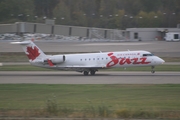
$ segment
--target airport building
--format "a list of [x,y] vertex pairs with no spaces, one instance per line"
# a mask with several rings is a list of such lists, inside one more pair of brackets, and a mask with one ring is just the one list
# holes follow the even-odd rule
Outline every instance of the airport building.
[[89,27],[71,26],[59,25],[55,25],[53,21],[49,20],[50,21],[47,20],[45,24],[39,23],[38,23],[18,22],[13,24],[0,24],[0,34],[9,33],[15,33],[19,35],[21,35],[25,33],[38,33],[54,35],[74,36],[78,36],[80,39],[83,38],[91,39],[95,38],[100,39],[116,40],[133,41],[140,41],[159,40],[164,40],[165,33],[170,32],[175,32],[180,33],[180,25],[177,25],[177,28],[128,28],[125,30],[112,29],[96,28]]

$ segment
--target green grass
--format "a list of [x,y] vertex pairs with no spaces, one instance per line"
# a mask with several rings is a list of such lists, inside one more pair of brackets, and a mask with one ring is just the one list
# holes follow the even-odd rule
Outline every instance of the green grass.
[[[100,116],[101,113],[105,117],[109,116],[110,117],[124,116],[125,117],[127,113],[129,116],[136,113],[131,111],[141,112],[136,114],[137,115],[142,112],[146,114],[154,115],[157,117],[164,115],[171,113],[171,112],[180,114],[180,94],[179,96],[180,90],[180,85],[167,84],[165,85],[62,85],[58,84],[54,85],[48,84],[50,85],[40,84],[41,85],[33,84],[0,84],[0,111],[10,111],[15,110],[13,111],[24,110],[45,110],[50,112],[48,113],[55,113],[60,117],[62,112],[69,116],[77,117],[77,114],[82,117],[85,111],[87,116],[90,112],[92,117],[94,113],[94,117]],[[58,111],[61,110],[61,112]]]
[[[37,67],[30,65],[6,65],[4,66],[0,66],[0,71],[52,71],[51,69],[41,68],[42,67]],[[151,67],[129,67],[125,69],[123,68],[118,68],[108,69],[104,69],[102,70],[115,71],[151,71]],[[157,71],[180,71],[180,65],[159,65],[161,66],[156,66],[155,69]]]
[[28,108],[38,108],[43,106],[46,101],[56,95],[56,98],[61,105],[68,106],[75,106],[79,108],[83,107],[87,105],[92,104],[96,106],[101,104],[105,104],[113,109],[124,108],[131,108],[140,109],[144,108],[149,109],[155,108],[153,109],[172,110],[180,110],[180,100],[179,102],[180,97],[179,92],[180,94],[180,85],[51,85],[21,84],[0,84],[0,98],[1,102],[0,104],[0,108],[8,108],[12,109],[23,108],[21,109]]

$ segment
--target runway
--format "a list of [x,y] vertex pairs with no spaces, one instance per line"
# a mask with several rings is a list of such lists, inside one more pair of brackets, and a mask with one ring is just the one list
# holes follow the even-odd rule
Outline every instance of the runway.
[[34,72],[26,71],[1,71],[0,74],[0,84],[19,84],[17,83],[24,84],[30,83],[35,84],[180,84],[180,72],[157,72],[154,74],[149,73],[151,72],[119,72],[105,71],[101,71],[97,72],[95,76],[84,76],[82,73],[65,71],[32,71]]
[[[103,51],[101,52],[114,51],[118,51],[137,50],[145,50],[151,52],[156,55],[162,57],[180,57],[180,42],[176,42],[156,41],[151,41],[133,42],[135,41],[129,42],[110,42],[112,41],[106,42],[95,42],[91,41],[87,42],[83,41],[74,42],[70,41],[65,42],[59,41],[54,41],[48,40],[50,41],[37,41],[35,42],[41,50],[48,53],[49,52],[58,52],[63,53],[63,52],[67,53],[86,52],[96,52]],[[10,44],[10,41],[0,41],[0,52],[23,52],[22,48],[20,45],[16,45]]]

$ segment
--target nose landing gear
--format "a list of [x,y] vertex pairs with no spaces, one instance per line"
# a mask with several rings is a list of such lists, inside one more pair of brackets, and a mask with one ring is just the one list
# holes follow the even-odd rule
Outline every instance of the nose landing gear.
[[155,72],[154,68],[156,67],[152,66],[151,67],[151,73],[154,74]]

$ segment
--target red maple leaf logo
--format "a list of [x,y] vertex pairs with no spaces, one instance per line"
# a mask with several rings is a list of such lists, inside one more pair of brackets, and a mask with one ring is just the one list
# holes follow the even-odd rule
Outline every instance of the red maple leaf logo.
[[27,47],[27,52],[30,54],[27,54],[28,58],[31,60],[33,60],[37,58],[40,54],[38,49],[35,45],[34,49],[31,47]]

